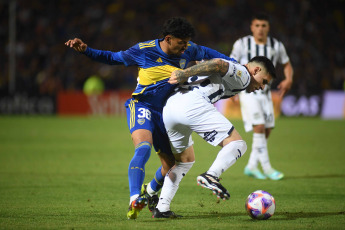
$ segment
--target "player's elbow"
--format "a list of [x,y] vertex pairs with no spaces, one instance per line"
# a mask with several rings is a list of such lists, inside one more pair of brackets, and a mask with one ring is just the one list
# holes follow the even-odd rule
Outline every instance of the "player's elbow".
[[218,73],[222,73],[222,70],[225,62],[221,59],[220,58],[216,58],[211,60],[210,60],[212,64],[211,65],[211,66],[214,71],[214,72]]

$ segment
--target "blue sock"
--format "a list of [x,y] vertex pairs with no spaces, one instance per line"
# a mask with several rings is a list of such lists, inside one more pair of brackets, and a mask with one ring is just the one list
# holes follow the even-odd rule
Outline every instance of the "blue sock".
[[151,153],[151,144],[145,141],[140,143],[135,147],[135,152],[133,157],[129,165],[128,172],[129,186],[130,192],[130,196],[137,195],[135,194],[140,194],[141,187],[144,181],[145,173],[145,165],[149,158]]
[[164,180],[164,176],[162,175],[161,170],[162,166],[160,166],[156,172],[155,176],[150,183],[152,189],[156,192],[157,192],[162,188]]

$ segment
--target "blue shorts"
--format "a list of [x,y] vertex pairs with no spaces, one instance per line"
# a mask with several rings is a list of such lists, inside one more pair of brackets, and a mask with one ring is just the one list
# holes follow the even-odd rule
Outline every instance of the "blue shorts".
[[149,130],[152,134],[154,150],[158,153],[163,152],[167,154],[172,154],[169,139],[166,130],[164,126],[162,114],[162,109],[156,109],[148,106],[144,103],[131,98],[127,100],[125,104],[127,116],[127,121],[129,129],[131,134],[136,130],[141,129]]

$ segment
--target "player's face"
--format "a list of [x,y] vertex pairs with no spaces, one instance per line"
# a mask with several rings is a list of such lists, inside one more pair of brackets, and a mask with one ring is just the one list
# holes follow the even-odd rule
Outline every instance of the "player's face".
[[262,20],[254,19],[251,24],[251,30],[253,35],[255,39],[261,41],[266,42],[266,39],[268,35],[269,29],[269,25],[268,21],[264,20]]
[[188,47],[188,42],[192,39],[190,38],[184,38],[184,39],[173,37],[175,36],[169,36],[168,34],[167,42],[169,46],[168,47],[168,54],[171,55],[175,55],[179,56],[183,54]]
[[255,90],[264,89],[264,86],[269,83],[272,79],[271,75],[270,75],[265,71],[263,71],[260,67],[256,67],[251,71],[250,72],[251,76],[251,80],[250,83],[246,89],[246,92],[249,93],[255,91]]

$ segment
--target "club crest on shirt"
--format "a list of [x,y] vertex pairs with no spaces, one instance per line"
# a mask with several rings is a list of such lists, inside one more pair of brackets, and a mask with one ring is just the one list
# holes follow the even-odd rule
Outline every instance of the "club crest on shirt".
[[236,75],[239,77],[243,76],[242,75],[242,71],[238,70],[237,69]]
[[139,119],[137,120],[140,125],[143,125],[145,123],[145,119]]
[[185,68],[186,64],[186,59],[181,59],[179,63],[180,66],[183,70]]

